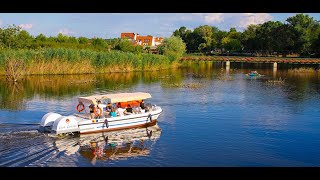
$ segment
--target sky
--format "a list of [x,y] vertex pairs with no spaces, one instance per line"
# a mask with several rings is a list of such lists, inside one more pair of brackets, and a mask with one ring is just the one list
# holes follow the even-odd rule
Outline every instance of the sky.
[[[235,27],[238,31],[242,31],[250,24],[260,24],[269,21],[279,21],[284,23],[287,18],[295,15],[298,13],[0,13],[0,28],[4,28],[14,24],[29,32],[31,35],[36,36],[42,33],[47,36],[56,36],[60,33],[65,35],[79,37],[81,36],[90,38],[97,37],[107,39],[120,37],[121,32],[134,32],[143,35],[150,35],[158,37],[170,37],[175,30],[183,26],[191,30],[199,26],[204,25],[216,26],[221,30],[228,30],[232,27]],[[320,20],[320,13],[305,13],[317,20]]]

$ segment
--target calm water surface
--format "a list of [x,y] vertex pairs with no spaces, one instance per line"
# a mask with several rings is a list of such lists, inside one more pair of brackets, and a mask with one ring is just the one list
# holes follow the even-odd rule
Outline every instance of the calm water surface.
[[[203,63],[177,70],[169,70],[158,72],[117,73],[102,75],[31,76],[15,85],[5,83],[4,77],[0,77],[0,166],[4,167],[39,166],[43,167],[52,166],[74,166],[79,167],[86,166],[140,166],[144,167],[173,166],[211,167],[222,166],[226,167],[235,166],[320,166],[320,73],[302,73],[298,74],[281,68],[276,71],[269,67],[254,65],[246,67],[233,65],[227,70],[218,63],[214,64]],[[161,106],[164,111],[160,116],[156,127],[87,135],[78,135],[63,137],[55,137],[37,132],[40,120],[44,114],[51,111],[66,115],[76,113],[77,97],[98,94],[137,91],[150,92],[153,98],[146,101]],[[256,70],[265,76],[253,78],[244,75],[252,70]],[[283,83],[268,83],[268,80],[277,80],[281,78]]]

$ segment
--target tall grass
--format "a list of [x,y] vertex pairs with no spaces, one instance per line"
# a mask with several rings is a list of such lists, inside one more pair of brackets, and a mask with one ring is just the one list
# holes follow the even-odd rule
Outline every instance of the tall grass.
[[72,74],[95,73],[118,72],[137,71],[146,70],[148,71],[166,69],[177,65],[177,62],[171,62],[167,56],[151,54],[134,54],[129,52],[113,51],[104,52],[87,49],[78,49],[56,48],[46,48],[48,49],[34,50],[20,50],[4,49],[0,50],[0,74],[4,74],[4,69],[6,62],[16,58],[24,61],[26,65],[26,70],[25,74]]

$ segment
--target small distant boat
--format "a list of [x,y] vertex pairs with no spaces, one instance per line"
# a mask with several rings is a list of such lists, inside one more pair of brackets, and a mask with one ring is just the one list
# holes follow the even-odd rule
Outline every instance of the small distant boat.
[[245,75],[252,76],[262,76],[256,71],[252,71],[249,73]]

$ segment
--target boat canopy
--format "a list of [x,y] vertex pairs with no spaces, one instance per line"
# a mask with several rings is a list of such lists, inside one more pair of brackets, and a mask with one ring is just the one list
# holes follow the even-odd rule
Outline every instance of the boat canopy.
[[97,101],[100,100],[103,102],[108,102],[112,103],[121,102],[126,102],[130,101],[146,99],[151,98],[151,95],[148,93],[140,92],[137,92],[133,93],[121,93],[113,94],[97,95],[93,96],[81,97],[78,98],[78,102],[86,103],[91,104],[97,104]]

